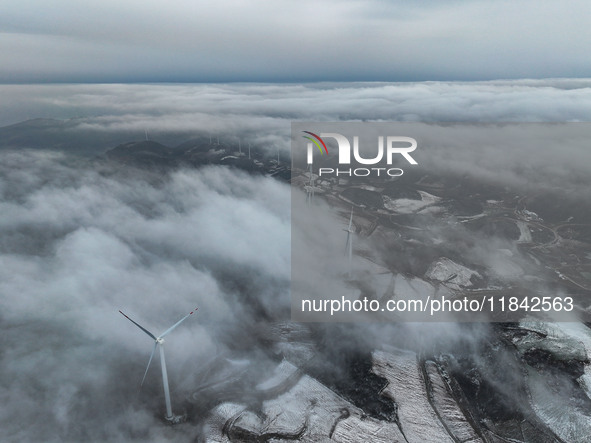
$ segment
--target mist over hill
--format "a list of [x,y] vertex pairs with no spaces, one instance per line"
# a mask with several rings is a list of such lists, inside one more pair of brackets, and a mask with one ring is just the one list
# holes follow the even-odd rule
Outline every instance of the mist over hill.
[[[0,131],[0,327],[5,343],[0,350],[0,425],[7,441],[344,441],[382,441],[585,442],[591,420],[589,354],[591,335],[584,323],[554,324],[525,318],[512,324],[299,324],[290,322],[291,225],[289,152],[290,120],[352,120],[514,122],[590,121],[591,81],[565,79],[515,82],[304,85],[50,85],[33,87],[0,86],[15,105]],[[476,150],[467,140],[451,159],[444,146],[429,153],[417,151],[422,168],[401,185],[369,190],[376,206],[355,211],[356,234],[376,247],[379,269],[370,289],[377,293],[421,293],[513,288],[508,283],[549,290],[586,284],[589,263],[588,148],[537,152],[534,148]],[[197,306],[200,310],[167,338],[166,348],[174,411],[187,413],[187,422],[173,427],[162,423],[163,401],[159,367],[153,362],[142,390],[137,390],[153,343],[116,311],[122,310],[158,334]],[[360,191],[326,184],[326,223],[315,223],[309,240],[341,235],[351,208],[339,206],[341,196],[355,203]],[[377,210],[391,212],[379,220]]]

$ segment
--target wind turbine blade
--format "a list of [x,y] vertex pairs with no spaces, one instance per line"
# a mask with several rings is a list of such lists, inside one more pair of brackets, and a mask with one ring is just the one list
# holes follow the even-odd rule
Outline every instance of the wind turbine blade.
[[120,313],[129,320],[133,323],[148,335],[153,339],[155,340],[157,339],[153,334],[143,327],[129,317],[120,310],[119,311]]
[[149,368],[157,347],[158,343],[159,342],[155,341],[153,349],[147,366],[143,377],[141,382],[140,386],[142,386],[144,382]]
[[159,338],[163,338],[164,337],[171,332],[187,318],[199,309],[197,308],[196,308],[188,314],[172,326],[160,335]]

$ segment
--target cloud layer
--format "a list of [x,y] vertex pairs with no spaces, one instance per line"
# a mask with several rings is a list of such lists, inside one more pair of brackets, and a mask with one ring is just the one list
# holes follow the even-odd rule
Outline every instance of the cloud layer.
[[360,80],[402,81],[415,80],[470,80],[504,78],[584,77],[589,75],[590,31],[584,18],[591,12],[588,2],[580,0],[569,2],[568,7],[552,1],[499,2],[495,1],[462,2],[454,0],[442,2],[364,1],[284,1],[279,4],[258,0],[247,2],[231,0],[221,2],[205,1],[197,4],[187,0],[170,3],[159,0],[126,2],[124,6],[112,1],[91,1],[78,6],[62,0],[55,0],[38,5],[4,3],[0,8],[0,67],[0,82],[19,82],[85,81],[90,82],[137,81],[343,81]]
[[[0,175],[2,191],[0,297],[2,332],[5,338],[0,363],[0,401],[7,406],[0,415],[4,435],[11,441],[119,441],[124,440],[163,441],[167,429],[156,426],[150,412],[162,407],[158,364],[152,367],[144,391],[136,392],[152,345],[148,337],[116,312],[121,309],[158,335],[197,305],[200,310],[166,340],[172,390],[225,347],[224,342],[241,343],[245,352],[249,351],[248,336],[243,334],[255,325],[254,311],[279,318],[288,316],[289,299],[286,290],[289,273],[289,189],[272,179],[256,179],[221,168],[177,172],[169,177],[134,175],[71,165],[64,157],[35,153],[22,154],[4,153]],[[177,391],[172,395],[178,409],[184,397]],[[25,166],[25,170],[15,171],[15,165]]]
[[[203,362],[230,348],[258,353],[253,335],[261,316],[279,320],[289,316],[290,227],[289,188],[272,179],[245,175],[222,168],[182,170],[163,176],[91,163],[48,152],[7,151],[0,153],[0,329],[5,343],[0,349],[0,402],[7,406],[0,411],[1,428],[10,441],[123,441],[159,441],[195,437],[195,428],[175,428],[174,434],[155,419],[162,405],[159,371],[153,366],[142,394],[136,393],[151,347],[149,339],[116,312],[119,308],[158,333],[197,305],[200,315],[187,321],[166,343],[172,387],[190,379]],[[80,118],[73,120],[80,130],[88,127],[101,131],[136,131],[140,140],[146,128],[155,136],[168,130],[242,140],[288,153],[291,120],[343,120],[511,122],[589,121],[591,114],[591,81],[568,80],[462,83],[275,85],[95,85],[0,86],[3,99],[0,118],[5,125],[30,117]],[[589,163],[587,150],[579,147],[563,157],[560,152],[536,152],[534,145],[522,150],[470,152],[468,143],[463,149],[464,161],[450,165],[442,148],[431,154],[447,168],[459,174],[476,165],[481,176],[519,186],[543,170],[556,183],[584,186]],[[360,337],[364,349],[392,334],[347,328],[351,337]],[[410,342],[429,341],[422,329],[409,326],[409,334],[398,334]],[[513,161],[529,168],[506,168],[497,174],[481,175]],[[433,326],[433,334],[458,339],[456,325],[449,325],[446,335]],[[339,343],[339,335],[328,335],[327,342]],[[181,392],[173,395],[175,406]]]

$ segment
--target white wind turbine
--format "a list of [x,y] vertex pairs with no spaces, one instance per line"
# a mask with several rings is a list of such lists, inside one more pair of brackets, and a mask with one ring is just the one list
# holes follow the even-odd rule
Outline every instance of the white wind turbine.
[[352,246],[353,236],[354,232],[352,223],[353,213],[353,206],[351,209],[351,213],[348,228],[343,230],[347,232],[347,238],[345,248],[345,253],[348,254],[349,268],[348,275],[351,276],[352,258]]
[[162,375],[164,393],[165,397],[166,407],[167,414],[165,418],[170,421],[175,421],[175,417],[172,413],[168,379],[163,346],[164,342],[163,338],[172,331],[191,315],[199,309],[196,308],[157,337],[155,336],[149,331],[133,320],[120,310],[118,311],[154,340],[154,346],[141,383],[142,386],[146,376],[157,347],[160,346],[160,355]]

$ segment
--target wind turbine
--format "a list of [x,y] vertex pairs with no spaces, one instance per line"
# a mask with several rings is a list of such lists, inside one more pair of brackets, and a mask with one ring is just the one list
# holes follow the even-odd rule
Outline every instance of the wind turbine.
[[149,331],[133,320],[120,310],[119,311],[122,315],[133,323],[154,340],[154,346],[140,386],[142,385],[146,377],[149,368],[157,347],[159,346],[164,394],[165,396],[166,408],[167,414],[165,418],[170,421],[175,422],[175,417],[172,413],[168,379],[163,346],[164,342],[163,338],[171,332],[187,318],[199,309],[196,308],[157,337],[155,336]]
[[347,254],[348,252],[349,269],[348,273],[349,277],[351,276],[352,258],[352,247],[353,233],[355,232],[352,227],[353,210],[353,206],[351,209],[351,213],[348,228],[343,230],[347,232],[347,238],[345,248],[345,253]]

